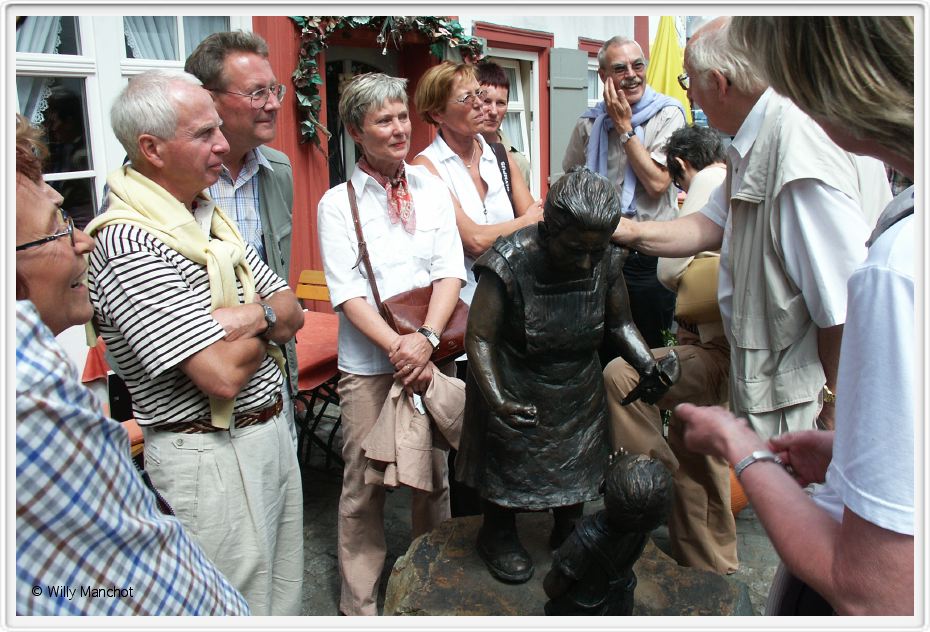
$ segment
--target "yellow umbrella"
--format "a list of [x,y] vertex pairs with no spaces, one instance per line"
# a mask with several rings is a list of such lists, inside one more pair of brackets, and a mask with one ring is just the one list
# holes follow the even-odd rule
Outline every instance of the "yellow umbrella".
[[680,101],[685,109],[687,122],[691,124],[692,120],[689,100],[686,93],[678,83],[677,78],[683,71],[683,51],[680,46],[674,16],[661,16],[659,23],[656,37],[650,50],[651,56],[647,70],[646,77],[647,83],[655,90],[670,96]]

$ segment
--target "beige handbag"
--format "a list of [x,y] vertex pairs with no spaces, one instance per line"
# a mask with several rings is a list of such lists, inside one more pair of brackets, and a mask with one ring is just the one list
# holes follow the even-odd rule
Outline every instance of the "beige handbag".
[[721,317],[719,309],[717,296],[719,265],[719,256],[707,256],[693,259],[680,278],[677,293],[675,318],[681,322],[694,325],[720,321]]

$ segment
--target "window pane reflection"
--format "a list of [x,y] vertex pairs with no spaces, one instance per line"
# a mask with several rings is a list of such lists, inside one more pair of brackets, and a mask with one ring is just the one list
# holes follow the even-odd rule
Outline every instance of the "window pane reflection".
[[88,170],[92,168],[86,133],[87,128],[84,89],[84,80],[80,78],[53,78],[50,82],[50,88],[42,126],[44,130],[49,150],[49,155],[45,168],[45,173],[58,173]]
[[48,184],[62,195],[64,199],[62,206],[72,217],[77,228],[82,230],[93,218],[97,207],[94,183],[94,177],[71,180],[49,181]]

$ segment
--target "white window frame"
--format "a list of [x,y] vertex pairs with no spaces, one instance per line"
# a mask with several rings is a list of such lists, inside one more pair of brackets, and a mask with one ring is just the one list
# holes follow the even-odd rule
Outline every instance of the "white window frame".
[[598,61],[596,56],[592,57],[589,56],[588,60],[587,71],[589,74],[592,70],[595,72],[597,79],[597,91],[596,89],[597,98],[593,100],[588,98],[588,107],[595,107],[602,99],[604,85],[602,79],[598,73],[599,67]]
[[[96,201],[100,203],[107,173],[123,164],[125,153],[112,131],[109,113],[111,105],[130,77],[150,69],[161,68],[183,68],[184,61],[146,60],[126,59],[122,16],[89,15],[76,11],[67,11],[67,15],[76,17],[80,55],[15,52],[15,44],[11,46],[15,56],[15,75],[83,78],[87,122],[86,137],[92,168],[88,170],[49,175],[46,180],[50,182],[93,177],[96,191]],[[87,351],[82,335],[72,334],[78,328],[71,328],[60,337],[69,355],[77,366],[83,366]],[[252,31],[252,17],[229,15],[230,30]],[[24,15],[55,15],[59,8],[34,6],[22,11]],[[179,27],[183,29],[182,15],[201,15],[207,11],[201,10],[179,14]],[[11,85],[15,95],[16,86],[15,77]],[[16,98],[16,111],[20,107]]]
[[[487,47],[486,56],[494,58],[500,66],[514,69],[517,77],[519,100],[512,100],[515,86],[511,86],[508,104],[508,112],[519,111],[521,115],[522,126],[524,131],[524,147],[528,148],[527,156],[532,166],[531,175],[531,182],[527,183],[533,196],[538,197],[540,193],[539,173],[540,135],[538,121],[534,113],[539,111],[539,92],[538,88],[539,58],[537,53],[492,47]],[[530,73],[529,80],[530,94],[528,99],[524,93],[521,67],[517,60],[530,62]]]

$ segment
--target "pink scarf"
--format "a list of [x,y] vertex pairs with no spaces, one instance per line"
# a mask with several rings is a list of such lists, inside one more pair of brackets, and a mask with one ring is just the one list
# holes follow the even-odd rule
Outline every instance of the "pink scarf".
[[375,170],[363,156],[357,163],[358,168],[375,179],[375,181],[385,189],[387,196],[388,215],[393,225],[401,222],[405,230],[410,234],[414,234],[416,224],[414,207],[406,176],[403,162],[394,177],[388,177]]

